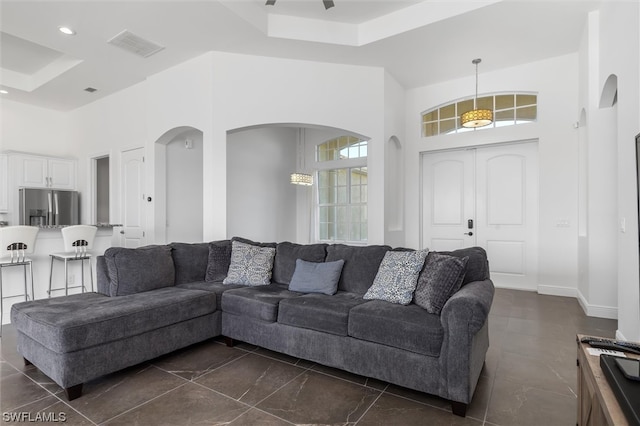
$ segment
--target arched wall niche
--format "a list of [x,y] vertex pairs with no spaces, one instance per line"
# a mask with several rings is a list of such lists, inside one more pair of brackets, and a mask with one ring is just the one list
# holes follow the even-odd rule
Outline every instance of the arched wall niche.
[[311,123],[264,123],[227,130],[227,237],[241,236],[258,241],[290,241],[303,244],[315,241],[315,206],[314,202],[315,186],[307,187],[290,184],[290,176],[292,172],[315,173],[315,146],[332,138],[344,135],[352,135],[369,141],[369,137],[348,130]]
[[156,227],[155,232],[157,242],[199,242],[203,240],[203,134],[202,130],[189,126],[181,126],[170,129],[163,134],[154,142],[155,156],[155,206],[154,210]]
[[617,76],[614,74],[609,75],[604,84],[601,94],[599,108],[606,108],[614,106],[617,102],[617,95],[618,91]]

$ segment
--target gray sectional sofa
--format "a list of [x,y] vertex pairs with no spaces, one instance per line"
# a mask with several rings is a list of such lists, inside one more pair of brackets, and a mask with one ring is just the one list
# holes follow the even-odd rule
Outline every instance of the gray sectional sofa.
[[[194,244],[178,243],[134,249],[111,248],[97,258],[98,292],[25,302],[12,306],[12,321],[17,332],[18,352],[66,390],[68,399],[80,397],[84,382],[213,337],[225,336],[228,345],[238,340],[322,364],[442,397],[451,401],[454,414],[464,416],[477,384],[489,344],[488,317],[494,292],[485,251],[477,247],[442,254],[464,260],[466,264],[458,282],[459,289],[446,300],[437,315],[412,302],[406,305],[370,298],[369,291],[388,252],[409,250],[380,246],[357,246],[317,244],[301,245],[286,242],[262,244],[235,238],[237,242],[267,248],[273,255],[267,285],[241,285],[229,283],[235,261],[231,257],[235,244],[230,240]],[[298,258],[314,266],[339,262],[341,268],[334,295],[322,288],[319,292],[293,291],[292,277],[299,286]],[[428,256],[420,280],[430,265]]]

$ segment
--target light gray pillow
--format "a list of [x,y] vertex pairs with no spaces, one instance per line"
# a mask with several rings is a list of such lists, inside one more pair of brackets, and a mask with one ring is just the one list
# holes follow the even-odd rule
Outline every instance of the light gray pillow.
[[271,247],[261,247],[247,244],[237,241],[232,241],[231,259],[227,275],[222,284],[235,284],[253,286],[266,285],[270,284],[275,253],[276,249]]
[[338,284],[344,263],[342,259],[331,262],[311,262],[300,259],[296,259],[296,266],[289,285],[289,290],[298,292],[309,293],[321,293],[329,295],[334,295],[337,291]]
[[386,253],[381,263],[375,278],[373,284],[362,298],[370,300],[375,299],[406,305],[411,302],[417,282],[418,276],[424,265],[425,259],[428,253],[428,249],[413,251],[390,251]]
[[425,263],[424,269],[419,277],[414,297],[414,303],[428,311],[430,313],[439,315],[444,305],[451,296],[460,289],[465,276],[467,262],[469,258],[465,257],[461,258],[432,252],[428,256]]

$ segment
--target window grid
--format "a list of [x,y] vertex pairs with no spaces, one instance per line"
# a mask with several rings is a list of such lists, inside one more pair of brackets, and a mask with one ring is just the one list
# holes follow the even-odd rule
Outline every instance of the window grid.
[[[478,128],[478,130],[533,122],[537,120],[537,95],[525,93],[511,93],[509,94],[498,94],[485,96],[477,98],[477,108],[488,109],[494,111],[494,121],[490,125]],[[468,131],[477,130],[462,127],[459,116],[463,113],[473,109],[475,99],[471,98],[438,107],[422,114],[422,134],[424,138],[441,134],[459,133]]]
[[366,242],[368,237],[367,220],[367,198],[368,180],[367,167],[353,167],[318,171],[318,208],[319,241]]

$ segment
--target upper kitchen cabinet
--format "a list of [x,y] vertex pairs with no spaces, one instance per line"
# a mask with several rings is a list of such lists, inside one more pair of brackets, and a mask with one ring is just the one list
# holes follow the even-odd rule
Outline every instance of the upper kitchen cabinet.
[[43,188],[62,189],[76,190],[76,160],[21,154],[13,156],[15,166],[17,182],[17,187]]
[[8,210],[8,157],[4,154],[0,154],[0,213],[6,213]]

